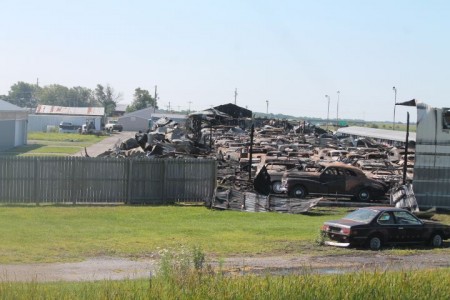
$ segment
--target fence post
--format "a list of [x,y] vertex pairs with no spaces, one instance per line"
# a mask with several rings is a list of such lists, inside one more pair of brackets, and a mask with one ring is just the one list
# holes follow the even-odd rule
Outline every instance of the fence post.
[[167,198],[166,200],[167,195],[166,191],[167,183],[166,185],[167,179],[167,166],[168,160],[165,159],[163,162],[163,169],[162,173],[163,173],[161,178],[163,178],[162,187],[162,200],[164,204],[167,204]]
[[[34,186],[33,189],[34,193],[33,193],[36,198],[35,201],[36,201],[36,205],[39,206],[40,204],[40,194],[38,180],[39,173],[38,171],[39,165],[38,160],[40,160],[36,157],[34,161],[34,183],[33,181]],[[33,196],[31,195],[30,195],[31,197]]]
[[131,159],[126,161],[128,162],[128,173],[127,190],[127,195],[126,204],[130,204],[131,202],[131,192],[132,178],[133,160]]
[[[75,206],[77,202],[77,197],[75,196],[77,189],[77,187],[79,184],[80,179],[77,178],[76,180],[71,180],[70,182],[71,186],[71,195],[72,205],[74,205]],[[68,166],[70,166],[72,177],[72,179],[75,179],[76,177],[76,171],[74,159],[76,158],[70,159],[70,158],[67,160]],[[84,164],[84,160],[79,160],[77,161],[82,163],[80,164]]]

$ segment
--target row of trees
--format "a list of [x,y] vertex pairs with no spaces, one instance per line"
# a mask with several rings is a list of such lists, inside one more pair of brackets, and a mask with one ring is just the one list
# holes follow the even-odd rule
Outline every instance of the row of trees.
[[[96,107],[101,106],[105,108],[105,115],[110,116],[116,108],[117,103],[122,99],[122,95],[118,93],[109,85],[104,86],[98,83],[94,90],[80,86],[70,88],[57,84],[53,84],[41,87],[39,85],[22,82],[19,82],[11,86],[7,95],[0,95],[0,99],[4,100],[20,107],[35,108],[38,104],[71,107]],[[153,107],[157,108],[157,103],[147,90],[135,88],[133,103],[127,107],[127,112],[129,112],[149,107]]]

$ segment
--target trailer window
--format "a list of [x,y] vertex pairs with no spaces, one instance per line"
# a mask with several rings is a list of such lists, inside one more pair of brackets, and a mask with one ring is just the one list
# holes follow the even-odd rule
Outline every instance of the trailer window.
[[443,129],[450,129],[450,109],[448,108],[443,108],[442,119]]

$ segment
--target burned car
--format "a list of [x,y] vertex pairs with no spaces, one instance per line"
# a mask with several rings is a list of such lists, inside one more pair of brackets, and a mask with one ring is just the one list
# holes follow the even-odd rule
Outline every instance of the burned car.
[[369,178],[359,169],[355,167],[341,163],[331,163],[322,169],[315,172],[289,170],[284,173],[282,180],[282,189],[291,197],[303,198],[308,195],[321,196],[347,197],[364,202],[371,200],[381,199],[385,199],[388,187],[384,182]]
[[303,166],[297,161],[293,160],[287,160],[283,161],[274,161],[266,163],[264,165],[270,177],[271,185],[271,192],[277,194],[283,193],[281,181],[283,175],[286,170],[294,169],[298,170],[302,170]]
[[418,218],[410,212],[404,209],[388,207],[368,207],[358,209],[338,220],[325,222],[321,229],[323,236],[332,241],[324,241],[328,245],[345,247],[352,246],[366,246],[373,250],[379,250],[383,245],[392,244],[426,243],[433,247],[441,247],[443,244],[443,240],[450,239],[450,226],[436,222],[427,220],[422,220]]

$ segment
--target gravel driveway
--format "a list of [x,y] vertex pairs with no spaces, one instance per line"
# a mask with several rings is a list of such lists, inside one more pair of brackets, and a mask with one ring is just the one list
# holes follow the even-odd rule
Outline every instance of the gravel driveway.
[[[321,256],[301,255],[234,257],[222,259],[207,259],[207,264],[230,274],[244,274],[248,273],[259,274],[303,274],[307,273],[328,274],[335,274],[365,270],[370,271],[431,269],[436,268],[450,267],[450,253],[433,253],[429,250],[419,254],[407,255],[397,255],[387,254],[382,251],[357,254]],[[0,281],[35,281],[39,282],[62,281],[79,281],[112,280],[144,278],[151,276],[157,271],[158,260],[154,259],[139,259],[135,260],[110,257],[98,257],[79,262],[69,263],[9,264],[0,265]]]
[[[115,132],[111,133],[111,136],[104,139],[103,140],[88,147],[86,149],[87,154],[91,157],[95,157],[101,154],[110,149],[114,149],[115,145],[119,145],[122,142],[130,138],[134,138],[136,133],[137,132],[124,131],[122,132]],[[85,149],[79,152],[72,155],[73,156],[85,156]]]

